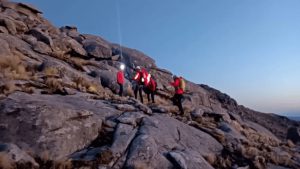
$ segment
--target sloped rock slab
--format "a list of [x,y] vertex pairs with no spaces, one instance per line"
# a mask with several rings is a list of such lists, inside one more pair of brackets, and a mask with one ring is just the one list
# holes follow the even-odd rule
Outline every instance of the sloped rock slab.
[[32,149],[35,153],[39,154],[45,151],[49,151],[50,158],[58,159],[85,147],[98,136],[98,133],[102,126],[102,122],[105,118],[119,113],[118,111],[107,106],[99,101],[87,101],[86,99],[74,96],[46,95],[31,95],[23,93],[16,93],[11,95],[7,98],[0,101],[0,124],[8,127],[0,128],[0,141],[13,143],[19,146]]
[[[187,166],[191,163],[191,166],[196,166],[201,163],[205,166],[210,166],[202,157],[202,156],[210,153],[215,154],[221,153],[223,146],[219,143],[213,138],[209,135],[201,131],[187,125],[172,118],[162,114],[154,114],[148,117],[144,117],[135,138],[130,145],[128,156],[127,155],[126,167],[138,167],[143,166],[147,164],[151,169],[151,167],[155,168],[158,166],[170,166],[170,162],[173,167],[177,165],[167,159],[167,155],[166,154],[174,149],[183,150],[190,159],[184,159],[181,165],[183,166]],[[165,162],[159,164],[155,163],[157,159]]]

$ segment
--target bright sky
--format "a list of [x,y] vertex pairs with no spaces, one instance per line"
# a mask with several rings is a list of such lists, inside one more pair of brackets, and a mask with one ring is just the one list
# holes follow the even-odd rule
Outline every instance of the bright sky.
[[156,60],[158,66],[165,68],[196,83],[207,84],[228,94],[237,100],[239,104],[264,112],[285,113],[292,115],[300,115],[300,0],[191,0],[187,1],[179,0],[76,0],[51,0],[47,1],[39,0],[17,0],[24,2],[28,2],[35,5],[44,12],[44,16],[57,26],[70,25],[76,25],[80,32],[99,35],[112,42],[120,43],[125,46],[140,50]]

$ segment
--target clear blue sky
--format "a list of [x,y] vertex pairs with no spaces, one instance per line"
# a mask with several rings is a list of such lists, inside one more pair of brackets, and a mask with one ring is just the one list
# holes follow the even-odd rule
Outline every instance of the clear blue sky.
[[80,32],[99,35],[112,42],[120,42],[125,46],[138,49],[155,59],[158,66],[168,69],[177,74],[197,83],[207,84],[224,92],[236,99],[239,103],[260,111],[278,113],[300,114],[300,0],[294,0],[171,0],[56,0],[17,0],[24,2],[29,2],[44,11],[44,16],[57,26],[70,25],[76,25]]

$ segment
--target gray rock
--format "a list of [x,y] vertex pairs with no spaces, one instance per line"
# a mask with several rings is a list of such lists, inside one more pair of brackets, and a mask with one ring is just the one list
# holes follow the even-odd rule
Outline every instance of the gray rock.
[[71,38],[68,38],[67,41],[68,44],[72,50],[73,51],[77,54],[81,55],[82,56],[86,56],[87,54],[87,53],[81,44],[80,44],[75,40]]
[[177,151],[173,151],[169,152],[169,157],[171,158],[170,160],[174,162],[176,167],[183,169],[196,169],[200,168],[207,169],[214,169],[209,163],[205,161],[205,159],[198,153],[200,152],[190,151],[181,151],[175,150]]
[[139,168],[147,166],[149,166],[150,169],[152,167],[150,166],[155,164],[153,160],[154,160],[158,152],[158,147],[155,141],[151,136],[144,134],[140,134],[135,138],[130,147],[129,152],[125,166],[128,168]]
[[128,104],[117,104],[116,107],[118,110],[126,112],[125,111],[129,112],[128,111],[130,112],[131,110],[131,112],[136,110],[137,109],[133,106]]
[[20,14],[16,11],[12,9],[8,8],[7,7],[4,11],[4,12],[1,13],[6,14],[4,15],[8,16],[16,20],[20,20]]
[[193,118],[201,118],[203,115],[205,111],[203,109],[199,108],[198,108],[194,110],[191,114]]
[[113,159],[113,154],[109,148],[105,146],[101,147],[96,147],[88,148],[75,153],[70,156],[70,157],[75,164],[84,164],[85,166],[89,166],[102,165],[107,166]]
[[135,105],[135,107],[136,107],[142,111],[146,114],[151,115],[153,113],[151,109],[147,106],[138,101],[137,101]]
[[82,44],[82,42],[84,39],[81,35],[77,30],[77,27],[73,26],[63,26],[65,27],[61,27],[60,29],[63,33],[64,32],[70,37],[74,39],[81,44]]
[[[151,123],[147,125],[147,118],[143,120],[143,121],[147,127],[145,128],[146,130],[149,126],[152,130],[153,131],[149,131],[154,134],[157,142],[160,143],[165,144],[160,141],[162,141],[168,143],[168,146],[172,146],[170,148],[176,147],[176,145],[181,144],[185,148],[189,147],[193,147],[193,150],[199,152],[203,155],[210,153],[216,154],[220,153],[223,148],[221,144],[217,142],[214,138],[209,135],[208,134],[196,129],[176,120],[170,117],[162,115],[154,115],[150,118],[152,122],[153,123],[157,125],[157,127],[154,127]],[[165,140],[161,138],[166,138]],[[153,133],[156,132],[156,134]]]
[[27,32],[28,31],[28,27],[27,26],[24,22],[18,20],[14,20],[13,18],[12,22],[13,21],[16,27],[16,29],[18,33],[18,34]]
[[184,154],[183,155],[179,152],[171,151],[173,152],[169,152],[169,156],[173,159],[174,162],[175,160],[176,165],[180,167],[178,168],[184,169],[188,169],[186,162],[183,156]]
[[50,158],[58,159],[64,157],[69,154],[88,145],[93,140],[98,136],[98,132],[101,128],[102,120],[106,117],[118,112],[105,107],[105,104],[98,103],[97,105],[82,98],[57,96],[50,96],[30,95],[22,93],[17,93],[10,96],[6,99],[0,101],[1,112],[0,115],[0,123],[8,125],[8,128],[0,130],[0,134],[4,137],[0,138],[0,142],[10,142],[22,147],[30,147],[35,153],[39,154],[48,150]]
[[280,142],[280,140],[271,132],[269,130],[258,124],[247,120],[243,121],[245,122],[240,122],[240,123],[245,125],[253,129],[259,133],[264,133],[264,135],[266,135],[271,138],[277,141],[278,142]]
[[36,53],[32,51],[31,46],[22,40],[17,37],[7,34],[2,34],[4,33],[0,34],[0,39],[4,40],[8,44],[9,44],[10,51],[15,52],[13,51],[18,51],[27,56],[34,59],[39,60],[42,58],[38,57]]
[[38,41],[41,41],[50,46],[53,46],[53,43],[52,38],[45,33],[41,30],[37,28],[34,28],[30,30],[29,31],[28,33],[35,37]]
[[12,20],[4,18],[5,19],[0,19],[0,23],[3,23],[9,32],[10,34],[15,35],[17,32],[16,26],[14,22]]
[[35,6],[23,3],[18,3],[18,5],[31,11],[34,13],[38,13],[42,14],[42,11],[41,11],[35,7]]
[[100,37],[96,37],[88,35],[84,35],[85,39],[86,38],[82,43],[84,48],[89,55],[96,58],[101,59],[106,59],[111,58],[112,54],[112,52],[109,46],[106,41],[102,40]]
[[133,126],[125,124],[123,124],[119,123],[116,130],[114,134],[113,141],[111,148],[112,151],[115,157],[119,157],[125,152],[132,140],[134,138],[137,131],[137,129],[134,129]]
[[146,117],[145,116],[142,112],[126,112],[124,113],[119,117],[116,119],[121,123],[128,124],[133,126],[137,126],[137,124],[141,122],[142,118]]
[[8,34],[8,31],[5,27],[1,26],[0,27],[0,33],[4,33]]
[[48,45],[43,42],[39,41],[37,41],[33,46],[33,50],[39,53],[48,55],[51,54],[52,50]]
[[10,55],[11,55],[11,51],[8,43],[6,43],[8,42],[2,39],[0,39],[0,46],[1,44],[0,53],[1,58],[2,57],[6,57]]
[[298,128],[294,127],[291,127],[288,129],[287,138],[288,139],[294,142],[295,143],[296,143],[300,142],[300,132]]
[[[129,68],[133,68],[136,66],[142,66],[146,68],[151,68],[156,67],[155,62],[153,59],[141,52],[134,49],[127,48],[122,46],[122,56],[121,61],[126,64]],[[120,46],[117,44],[110,44],[111,47],[113,52],[113,55],[120,55]]]
[[[137,134],[135,139],[130,145],[129,153],[127,157],[126,167],[140,167],[146,165],[150,168],[155,168],[156,162],[155,160],[159,160],[164,163],[157,166],[164,166],[164,167],[172,165],[166,161],[166,157],[163,155],[173,149],[184,150],[184,157],[189,159],[184,159],[187,166],[191,166],[191,168],[196,168],[200,166],[206,166],[206,168],[212,168],[201,156],[211,153],[214,154],[218,154],[222,152],[223,147],[213,138],[207,134],[189,126],[170,117],[163,115],[159,114],[155,114],[150,117],[145,117],[142,122],[140,126]],[[179,160],[182,164],[184,166],[183,160]],[[177,166],[174,163],[173,166]]]
[[113,121],[109,120],[105,120],[103,123],[103,125],[104,125],[111,128],[115,128],[117,125],[117,123]]
[[283,167],[285,166],[280,166],[272,164],[268,164],[267,169],[290,169],[292,168]]
[[168,105],[150,105],[149,107],[151,108],[154,113],[165,113],[163,114],[172,113],[177,113],[178,111],[178,110],[177,106],[172,105],[166,106]]
[[36,38],[30,35],[23,35],[22,38],[23,40],[33,46],[38,42]]
[[5,144],[0,144],[0,152],[2,153],[6,153],[6,154],[9,158],[11,160],[14,162],[21,164],[28,164],[32,165],[33,169],[35,167],[39,167],[39,164],[32,158],[34,157],[29,156],[26,152],[22,150],[17,146],[14,144],[9,143],[7,144],[3,143]]

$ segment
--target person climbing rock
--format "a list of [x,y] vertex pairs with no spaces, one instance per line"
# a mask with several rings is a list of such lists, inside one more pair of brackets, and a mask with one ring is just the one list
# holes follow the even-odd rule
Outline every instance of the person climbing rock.
[[123,87],[125,79],[124,76],[125,65],[123,64],[121,64],[120,67],[120,69],[117,73],[117,82],[119,86],[119,95],[122,96],[123,96]]
[[149,74],[150,75],[150,79],[146,86],[145,85],[145,90],[144,88],[146,95],[147,93],[148,102],[150,102],[150,94],[151,96],[152,103],[155,103],[155,95],[157,84],[153,77]]
[[142,92],[144,87],[145,81],[146,79],[147,81],[148,73],[146,70],[147,69],[142,68],[139,66],[137,66],[136,69],[136,74],[133,79],[135,82],[134,87],[134,91],[135,99],[137,99],[137,94],[139,93],[140,98],[142,103],[143,103],[143,99]]
[[178,77],[174,75],[173,78],[174,82],[169,83],[175,88],[175,93],[172,99],[174,105],[178,106],[179,110],[182,116],[183,114],[184,116],[184,111],[182,105],[183,94],[185,89],[184,90],[185,86],[185,83],[182,77]]

